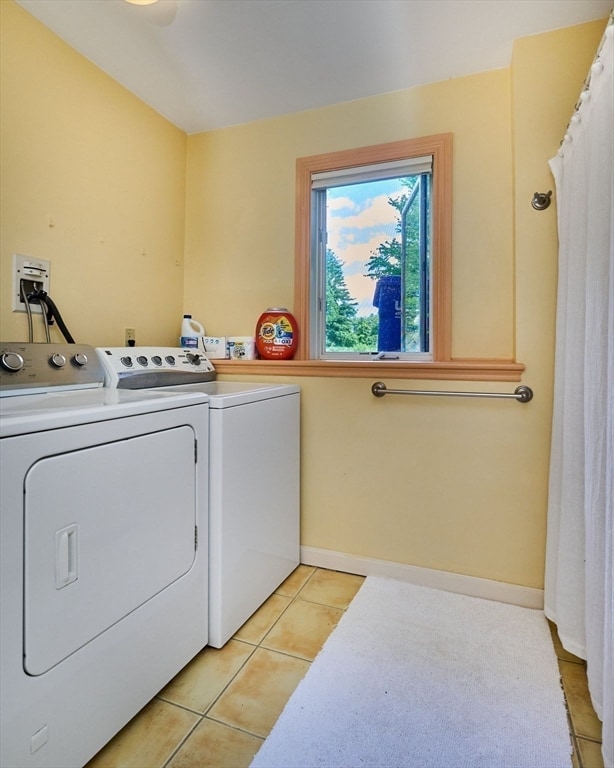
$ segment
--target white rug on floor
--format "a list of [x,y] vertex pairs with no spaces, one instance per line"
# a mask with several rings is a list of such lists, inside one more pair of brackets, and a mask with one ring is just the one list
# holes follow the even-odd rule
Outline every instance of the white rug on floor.
[[411,768],[571,768],[571,745],[558,667],[546,619],[541,611],[451,593],[378,577],[368,577],[289,701],[273,729],[252,762],[250,768]]

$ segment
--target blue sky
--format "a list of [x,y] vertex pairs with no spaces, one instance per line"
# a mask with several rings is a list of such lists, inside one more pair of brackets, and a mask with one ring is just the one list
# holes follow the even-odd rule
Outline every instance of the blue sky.
[[358,314],[365,316],[377,312],[372,304],[376,282],[363,276],[366,271],[366,264],[372,252],[380,244],[395,237],[395,229],[398,213],[388,202],[388,198],[400,195],[404,189],[398,179],[393,179],[331,188],[327,190],[327,212],[328,246],[343,263],[343,270],[347,288],[358,303]]

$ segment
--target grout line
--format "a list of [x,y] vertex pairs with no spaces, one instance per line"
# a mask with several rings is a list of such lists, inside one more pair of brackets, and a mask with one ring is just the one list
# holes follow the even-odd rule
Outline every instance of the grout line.
[[[561,665],[563,663],[573,664],[577,666],[586,667],[586,661],[578,657],[569,658],[558,653],[555,644],[555,654],[560,673],[560,682],[564,697],[569,732],[575,758],[578,768],[585,768],[584,763],[579,745],[579,739],[591,742],[597,745],[602,745],[602,740],[592,737],[583,735],[577,732],[571,713],[569,702],[572,692],[567,690],[562,672]],[[554,632],[557,632],[556,627],[554,627]],[[554,646],[554,636],[552,640]],[[587,695],[590,695],[587,689]]]
[[198,710],[193,709],[190,707],[163,697],[159,693],[155,697],[156,699],[181,710],[186,711],[197,716],[197,717],[202,718],[204,715],[204,713]]
[[[239,640],[235,642],[239,642],[252,648],[252,649],[248,655],[238,668],[234,674],[210,703],[203,711],[195,710],[181,704],[166,699],[159,694],[155,697],[165,702],[190,712],[197,715],[201,718],[204,718],[211,709],[217,702],[248,661],[253,655],[258,646]],[[209,646],[205,646],[200,652],[201,653],[205,652]],[[214,650],[221,650],[219,649],[211,649]]]
[[258,647],[253,645],[252,644],[237,640],[236,642],[242,642],[252,648],[251,652],[241,664],[231,678],[230,678],[217,695],[206,708],[202,715],[203,718],[208,716],[208,714],[226,691],[250,659],[251,659]]
[[[312,572],[293,596],[281,595],[283,597],[289,597],[289,602],[259,642],[255,644],[244,640],[238,639],[234,636],[231,638],[252,648],[249,654],[218,694],[202,712],[169,700],[158,694],[156,698],[169,705],[196,715],[198,719],[184,737],[177,745],[161,768],[166,768],[198,727],[206,720],[218,723],[224,726],[257,738],[262,741],[266,738],[247,730],[241,729],[210,716],[209,713],[236,678],[240,672],[251,658],[275,625],[297,598],[300,593],[313,577],[318,568],[314,568]],[[299,657],[294,657],[290,654],[283,654],[310,663],[310,660]],[[280,594],[275,592],[272,594]]]
[[307,585],[314,577],[317,572],[322,569],[318,567],[314,567],[314,569],[310,575],[309,575],[305,581],[297,591],[293,598],[293,600],[297,598]]
[[[199,719],[179,743],[161,767],[166,768],[198,727],[206,720],[220,724],[264,741],[265,737],[247,730],[241,729],[210,716],[209,713],[236,678],[241,671],[257,650],[275,625],[297,598],[300,593],[309,582],[318,569],[316,568],[309,576],[294,596],[280,595],[284,597],[290,597],[289,602],[265,634],[257,644],[235,638],[231,638],[252,648],[250,653],[221,690],[204,711],[200,712],[166,699],[158,694],[156,698],[170,705],[197,715]],[[305,661],[310,664],[311,660],[296,657],[286,653],[285,655]]]
[[591,742],[595,744],[602,745],[602,741],[601,739],[597,739],[593,737],[580,734],[574,731],[574,736],[575,734],[578,739],[585,741]]
[[266,646],[262,646],[261,650],[281,655],[290,658],[305,662],[311,664],[316,658],[311,659],[285,651],[273,648],[270,648]]
[[202,720],[207,720],[214,723],[222,725],[230,729],[259,739],[263,742],[267,738],[260,735],[243,728],[231,724],[222,720],[217,719],[211,716],[204,716]]
[[[198,715],[202,719],[207,718],[216,722],[223,722],[216,720],[208,714],[211,710],[236,679],[241,671],[252,657],[257,649],[260,648],[273,652],[272,649],[262,648],[262,643],[271,631],[295,600],[303,589],[314,575],[318,569],[316,567],[293,597],[286,595],[279,595],[283,597],[289,597],[289,602],[261,639],[256,643],[237,638],[233,635],[230,639],[248,646],[252,648],[250,653],[220,691],[203,712],[194,711],[186,707],[180,707]],[[311,663],[311,660],[285,653],[284,655]],[[263,738],[257,734],[246,731],[244,731],[250,735]],[[168,702],[167,703],[174,704],[174,702]],[[276,592],[272,594],[280,594]],[[276,652],[283,653],[278,651],[273,651]]]
[[578,768],[584,768],[578,743],[577,742],[577,737],[575,732],[573,726],[567,703],[567,698],[565,695],[565,700],[567,719],[569,732],[570,736],[570,740],[573,750],[573,754],[575,757]]
[[[257,647],[261,647],[262,644],[283,616],[288,610],[292,604],[296,601],[300,594],[314,576],[318,569],[319,568],[314,568],[314,570],[308,577],[303,584],[289,601],[285,608],[281,612],[277,618],[269,628],[259,642],[258,641]],[[279,595],[283,597],[290,597],[287,595]],[[275,591],[274,594],[278,594]]]
[[180,741],[167,759],[162,765],[161,768],[165,768],[174,758],[178,752],[192,735],[196,729],[201,723],[203,718],[201,716],[199,719],[188,732]]

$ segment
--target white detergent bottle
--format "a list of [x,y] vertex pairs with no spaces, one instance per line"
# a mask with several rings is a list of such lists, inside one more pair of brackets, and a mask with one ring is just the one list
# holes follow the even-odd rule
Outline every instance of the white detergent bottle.
[[199,348],[199,338],[205,335],[205,329],[200,323],[193,319],[190,314],[184,314],[181,328],[180,345],[182,348],[195,349]]

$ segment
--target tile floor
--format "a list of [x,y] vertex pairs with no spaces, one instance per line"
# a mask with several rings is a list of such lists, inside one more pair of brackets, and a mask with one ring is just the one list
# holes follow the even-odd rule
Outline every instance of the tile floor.
[[[271,729],[288,699],[363,582],[363,577],[301,565],[278,589],[222,649],[206,648],[183,670],[100,752],[88,763],[87,768],[246,768]],[[570,728],[574,745],[574,768],[603,768],[600,749],[601,728],[588,698],[584,663],[562,649],[555,630],[551,627],[568,705]]]
[[583,660],[568,652],[563,648],[557,635],[555,626],[550,622],[550,627],[561,676],[562,683],[567,705],[569,726],[574,749],[573,758],[573,768],[604,768],[601,750],[601,741],[602,727],[601,722],[597,717],[591,703],[588,688],[586,670],[586,664]]

